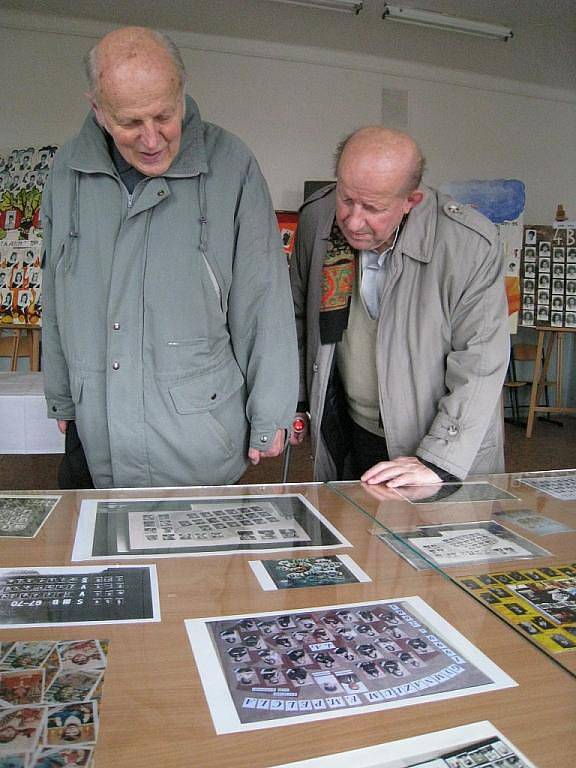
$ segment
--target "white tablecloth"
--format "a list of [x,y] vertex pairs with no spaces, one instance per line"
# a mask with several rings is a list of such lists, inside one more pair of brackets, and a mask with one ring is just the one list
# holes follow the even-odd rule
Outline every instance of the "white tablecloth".
[[46,417],[46,403],[43,392],[43,373],[0,373],[0,454],[27,454],[64,453],[64,436],[59,432],[56,421]]

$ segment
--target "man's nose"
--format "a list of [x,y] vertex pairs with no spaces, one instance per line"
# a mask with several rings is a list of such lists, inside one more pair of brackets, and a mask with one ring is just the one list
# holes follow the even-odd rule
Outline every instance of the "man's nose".
[[141,140],[146,149],[153,150],[159,145],[160,138],[160,134],[158,129],[154,122],[150,121],[143,124],[141,134]]
[[365,219],[363,211],[361,206],[354,205],[351,209],[346,221],[346,224],[349,230],[354,231],[358,231],[362,230],[365,226]]

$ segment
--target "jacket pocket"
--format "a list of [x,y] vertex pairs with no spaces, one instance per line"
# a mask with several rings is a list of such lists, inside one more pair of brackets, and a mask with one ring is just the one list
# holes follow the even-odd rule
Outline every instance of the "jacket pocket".
[[179,414],[205,413],[213,410],[222,404],[242,387],[244,380],[243,376],[235,360],[231,358],[217,369],[209,371],[173,385],[169,387],[169,392],[175,408]]

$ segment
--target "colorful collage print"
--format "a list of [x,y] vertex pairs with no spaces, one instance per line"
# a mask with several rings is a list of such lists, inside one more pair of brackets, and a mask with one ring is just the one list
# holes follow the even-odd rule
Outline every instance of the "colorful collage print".
[[576,562],[552,567],[543,567],[527,570],[503,572],[468,576],[460,579],[461,584],[491,607],[495,611],[530,637],[537,644],[553,654],[576,650]]
[[98,734],[99,710],[104,675],[107,663],[108,641],[88,639],[71,641],[17,641],[0,643],[0,768],[56,768],[61,765],[70,768],[91,768]]
[[524,231],[524,243],[522,255],[521,288],[521,325],[531,327],[540,326],[576,328],[576,230],[572,229],[540,226],[525,226]]
[[55,145],[38,148],[31,147],[8,150],[0,155],[0,324],[40,325],[42,312],[41,289],[42,274],[40,269],[41,245],[40,205],[42,193],[56,149]]

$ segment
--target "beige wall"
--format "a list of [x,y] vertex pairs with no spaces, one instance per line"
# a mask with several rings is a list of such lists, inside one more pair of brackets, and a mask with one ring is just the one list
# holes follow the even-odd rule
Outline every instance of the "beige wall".
[[[173,36],[181,47],[190,73],[189,92],[197,99],[204,118],[220,124],[241,136],[254,150],[269,182],[276,207],[290,209],[300,205],[304,180],[331,178],[332,148],[341,137],[358,125],[383,121],[383,93],[400,92],[399,104],[390,120],[398,125],[404,122],[423,147],[428,161],[428,182],[434,185],[454,179],[509,177],[521,178],[527,185],[526,220],[544,222],[552,216],[557,202],[563,202],[570,217],[576,217],[576,183],[573,170],[576,166],[576,91],[547,89],[542,86],[375,57],[228,38],[175,32]],[[78,129],[86,111],[81,58],[85,50],[110,27],[100,23],[0,11],[0,60],[4,94],[0,136],[0,147],[61,143]]]
[[[400,127],[406,126],[423,146],[428,162],[427,181],[434,186],[448,180],[507,177],[523,179],[527,187],[526,222],[544,223],[550,220],[558,202],[563,202],[570,218],[576,217],[576,92],[557,89],[386,58],[189,33],[175,32],[172,36],[180,46],[190,74],[188,90],[197,100],[204,118],[220,124],[241,136],[255,152],[268,179],[276,209],[295,209],[301,203],[304,180],[331,178],[333,147],[341,137],[359,125],[387,120]],[[77,131],[86,113],[85,86],[80,62],[85,51],[110,28],[102,23],[41,17],[0,10],[0,63],[3,103],[0,125],[0,147],[59,144]],[[565,371],[570,401],[576,402],[576,381]],[[571,367],[573,341],[570,337],[567,361]],[[384,101],[396,107],[382,115]],[[396,105],[393,92],[400,92]]]

